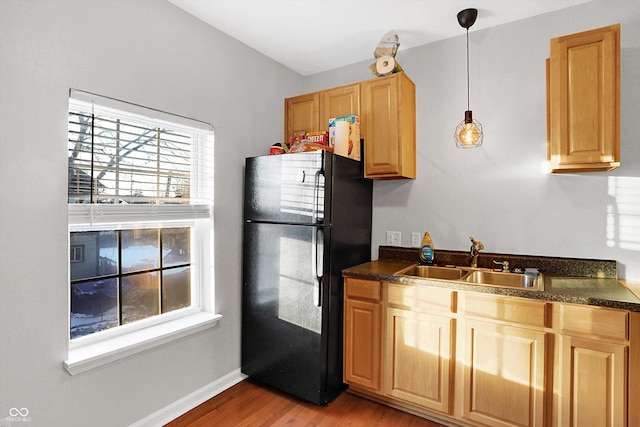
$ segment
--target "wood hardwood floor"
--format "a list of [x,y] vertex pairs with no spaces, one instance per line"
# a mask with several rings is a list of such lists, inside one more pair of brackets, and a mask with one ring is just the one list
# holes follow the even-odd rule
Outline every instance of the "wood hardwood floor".
[[249,380],[245,380],[209,400],[166,425],[166,427],[201,426],[229,427],[282,426],[320,426],[385,427],[389,426],[416,427],[441,427],[441,425],[347,393],[343,393],[327,406],[317,406],[265,387]]

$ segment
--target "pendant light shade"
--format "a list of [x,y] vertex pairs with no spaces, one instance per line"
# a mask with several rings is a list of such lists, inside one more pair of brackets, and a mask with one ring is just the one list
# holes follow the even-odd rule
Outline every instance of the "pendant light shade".
[[454,139],[458,148],[471,148],[481,146],[483,141],[483,136],[482,126],[478,121],[473,119],[472,112],[469,107],[469,40],[468,29],[475,23],[477,16],[477,9],[465,9],[458,13],[457,18],[460,25],[467,30],[467,44],[466,48],[467,60],[467,108],[464,120],[459,123],[454,132]]
[[482,145],[483,138],[482,125],[477,120],[473,120],[472,115],[472,111],[467,110],[465,113],[465,119],[457,125],[454,135],[457,148],[470,148]]

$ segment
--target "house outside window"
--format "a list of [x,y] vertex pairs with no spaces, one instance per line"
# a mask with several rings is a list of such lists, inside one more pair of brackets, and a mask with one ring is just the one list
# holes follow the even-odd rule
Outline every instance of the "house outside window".
[[207,301],[204,297],[212,295],[213,217],[213,135],[210,125],[90,93],[72,90],[70,94],[69,111],[68,165],[70,338],[72,343],[132,331],[170,321],[206,309]]

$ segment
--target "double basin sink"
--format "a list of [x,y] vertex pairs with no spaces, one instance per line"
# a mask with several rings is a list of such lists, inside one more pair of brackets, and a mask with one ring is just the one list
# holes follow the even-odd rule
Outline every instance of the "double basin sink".
[[418,265],[414,265],[396,273],[395,275],[409,277],[461,282],[465,283],[498,287],[519,289],[535,291],[543,291],[544,281],[541,274],[528,274],[514,273],[467,267],[445,267]]

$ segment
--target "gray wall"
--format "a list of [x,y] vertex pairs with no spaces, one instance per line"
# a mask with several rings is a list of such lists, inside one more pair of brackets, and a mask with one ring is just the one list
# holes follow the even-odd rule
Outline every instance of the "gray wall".
[[[29,407],[33,426],[129,425],[240,368],[240,323],[242,172],[244,156],[266,154],[269,145],[282,137],[284,97],[370,78],[369,61],[303,78],[160,0],[0,0],[0,178],[4,184],[0,201],[0,427],[10,407]],[[633,135],[640,134],[640,123],[634,116],[640,104],[640,7],[635,0],[598,0],[578,7],[471,34],[471,108],[486,130],[484,147],[472,150],[455,149],[452,134],[466,107],[464,33],[459,37],[398,53],[398,59],[417,86],[418,179],[374,183],[374,258],[387,230],[402,230],[404,246],[409,246],[409,232],[429,230],[437,248],[467,250],[470,234],[483,241],[488,251],[620,260],[620,276],[640,281],[640,147]],[[216,328],[72,377],[61,366],[67,354],[68,311],[66,173],[67,95],[71,86],[214,123],[216,130],[216,307],[225,316]],[[622,25],[622,167],[612,172],[561,176],[541,173],[545,152],[545,88],[544,65],[550,38],[618,22]]]
[[[0,0],[0,176],[3,183],[0,204],[0,427],[12,407],[28,407],[33,426],[123,426],[134,422],[240,368],[240,323],[242,186],[244,157],[267,153],[271,144],[281,138],[283,126],[283,98],[302,92],[302,77],[196,19],[167,2],[155,0],[28,0]],[[66,181],[68,91],[70,87],[105,95],[213,123],[215,131],[216,308],[224,317],[215,328],[73,377],[63,369],[68,343],[68,268]]]
[[[453,139],[454,126],[463,119],[466,105],[465,29],[459,28],[462,36],[399,52],[397,59],[417,87],[417,180],[387,181],[374,183],[373,258],[377,258],[377,247],[385,243],[385,230],[402,231],[402,246],[411,246],[410,233],[429,230],[436,249],[469,250],[469,235],[483,242],[488,252],[619,260],[619,277],[640,282],[640,147],[637,137],[640,132],[640,122],[636,117],[640,103],[640,3],[633,0],[597,0],[587,4],[481,31],[470,31],[471,110],[483,126],[485,135],[483,147],[465,150],[456,148]],[[611,172],[553,175],[542,172],[546,154],[545,60],[549,55],[549,39],[621,22],[621,167]],[[305,81],[306,91],[372,78],[366,62],[315,75]],[[453,15],[450,25],[458,25]],[[481,3],[478,20],[482,19]]]

